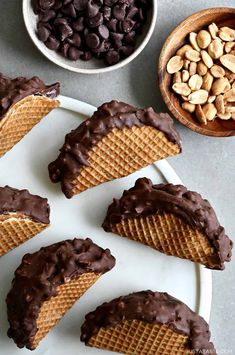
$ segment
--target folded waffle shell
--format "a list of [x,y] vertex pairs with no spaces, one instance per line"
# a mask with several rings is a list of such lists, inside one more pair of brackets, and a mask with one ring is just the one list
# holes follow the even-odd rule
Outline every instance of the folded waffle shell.
[[69,198],[89,188],[110,180],[126,176],[150,164],[157,160],[181,153],[181,147],[180,138],[177,131],[173,128],[173,121],[168,114],[161,113],[157,113],[151,108],[143,109],[139,109],[124,103],[113,100],[100,106],[91,118],[87,119],[74,130],[66,135],[64,144],[57,159],[49,164],[49,175],[53,183],[61,182],[62,190],[67,198]]
[[102,273],[86,273],[79,277],[75,278],[68,282],[62,285],[57,288],[57,295],[44,302],[40,309],[40,311],[37,320],[37,332],[35,336],[30,339],[31,347],[32,350],[36,348],[39,344],[39,343],[47,334],[63,317],[80,297],[98,280]]
[[208,239],[201,231],[193,229],[181,219],[173,214],[164,213],[160,215],[155,215],[137,218],[124,219],[119,223],[112,226],[112,232],[117,234],[123,237],[127,237],[134,240],[149,246],[165,254],[191,260],[192,261],[200,263],[212,269],[220,267],[210,259],[215,251]]
[[0,215],[0,256],[1,256],[30,239],[42,231],[50,225],[35,221],[27,216],[23,214],[17,213],[9,213]]
[[108,249],[104,250],[89,239],[76,239],[62,241],[46,247],[41,248],[38,252],[31,254],[27,254],[23,257],[21,265],[16,270],[11,289],[6,298],[9,324],[8,336],[13,339],[19,348],[26,347],[31,350],[35,349],[39,343],[81,296],[97,281],[100,276],[113,268],[115,264],[115,259]]
[[89,188],[117,178],[120,178],[128,175],[154,162],[180,153],[180,147],[168,140],[164,133],[150,126],[126,128],[122,130],[114,129],[93,148],[89,153],[88,162],[89,166],[82,168],[79,175],[77,177],[72,183],[73,187],[72,191],[73,195],[78,194]]
[[150,179],[142,178],[136,181],[135,186],[127,191],[124,191],[123,195],[119,200],[115,199],[108,209],[107,215],[103,223],[103,227],[105,231],[115,233],[123,237],[127,237],[136,241],[140,242],[168,255],[175,256],[203,264],[208,268],[220,270],[224,268],[224,261],[230,261],[233,243],[225,234],[224,228],[220,225],[215,213],[208,201],[203,199],[200,194],[187,190],[187,188],[181,185],[165,184],[153,185]]
[[112,351],[130,355],[192,355],[196,352],[191,351],[188,345],[188,337],[171,330],[168,326],[157,324],[151,324],[137,320],[128,320],[109,328],[101,328],[98,333],[89,340],[88,344],[89,346]]
[[24,98],[18,102],[11,106],[5,115],[0,122],[0,157],[4,155],[8,151],[26,135],[36,124],[40,122],[42,118],[46,115],[53,109],[59,106],[59,101],[55,99],[50,98],[46,96],[35,95],[31,95]]
[[111,301],[103,303],[94,311],[87,314],[81,329],[81,339],[88,346],[104,349],[130,355],[171,355],[216,354],[214,346],[210,341],[210,334],[209,327],[205,320],[194,312],[182,302],[166,293],[158,292],[154,292],[148,290],[133,293],[126,296],[122,296]]

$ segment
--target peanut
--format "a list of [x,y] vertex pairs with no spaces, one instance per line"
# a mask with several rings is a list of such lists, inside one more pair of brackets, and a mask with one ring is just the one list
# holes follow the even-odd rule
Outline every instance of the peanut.
[[202,31],[199,31],[196,38],[198,46],[202,49],[204,49],[208,47],[211,42],[211,36],[209,32],[205,30],[200,30]]
[[197,51],[193,49],[191,50],[190,50],[185,53],[185,57],[192,62],[196,62],[200,61],[201,57],[201,54]]
[[208,92],[205,90],[200,89],[200,90],[195,91],[190,94],[189,97],[189,102],[192,104],[201,105],[206,103],[208,98]]
[[213,59],[217,59],[221,57],[223,54],[223,46],[222,42],[218,39],[214,39],[210,44],[208,48],[208,52],[209,56]]
[[175,56],[173,57],[169,60],[169,61],[167,65],[167,71],[169,74],[173,74],[179,71],[183,66],[183,59],[179,56]]
[[195,74],[189,79],[188,84],[192,91],[199,90],[201,88],[203,81],[202,77],[200,75],[196,74]]
[[172,87],[174,91],[178,94],[185,96],[187,96],[191,93],[191,89],[189,87],[186,83],[174,83]]
[[188,103],[190,102],[186,102],[182,103],[182,108],[190,113],[193,113],[195,110],[196,106],[193,104]]
[[204,50],[202,50],[201,53],[202,59],[205,65],[210,69],[213,65],[214,64],[212,59],[208,53],[209,52],[207,52]]
[[206,124],[207,124],[207,120],[205,115],[202,109],[201,105],[196,105],[196,111],[195,109],[196,116],[199,121],[200,122]]
[[219,37],[224,41],[228,42],[230,41],[234,41],[235,39],[235,30],[232,29],[228,27],[224,27],[220,28],[220,29],[218,33]]
[[218,65],[213,65],[210,70],[211,74],[216,78],[220,78],[225,76],[225,70],[223,69],[224,68]]
[[231,54],[228,54],[224,55],[220,57],[220,61],[222,64],[223,65],[233,73],[235,73],[235,56]]
[[207,120],[210,121],[214,120],[215,116],[216,116],[217,112],[215,105],[212,103],[208,103],[204,105],[203,105],[202,109],[204,114],[205,115]]
[[207,73],[208,69],[206,65],[201,61],[197,64],[197,73],[202,76],[203,76]]

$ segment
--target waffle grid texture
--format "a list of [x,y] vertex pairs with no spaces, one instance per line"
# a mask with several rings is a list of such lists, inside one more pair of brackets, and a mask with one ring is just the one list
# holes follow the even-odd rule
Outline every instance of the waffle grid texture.
[[89,154],[88,162],[89,166],[81,169],[79,174],[73,182],[73,195],[77,194],[89,188],[114,179],[126,176],[158,160],[180,153],[180,147],[168,140],[164,133],[152,127],[148,126],[138,127],[135,126],[131,128],[125,128],[122,130],[115,128],[93,148]]
[[191,261],[200,263],[210,268],[216,268],[217,265],[212,263],[211,257],[214,253],[214,249],[211,245],[206,235],[204,235],[201,231],[194,229],[180,218],[173,214],[167,213],[157,214],[143,217],[122,219],[120,223],[112,225],[112,232],[124,237],[143,243],[165,254],[191,260]]
[[0,215],[0,256],[1,256],[30,239],[41,232],[43,230],[48,227],[48,224],[45,224],[33,221],[26,216],[22,214],[12,213]]
[[65,314],[82,295],[97,281],[101,275],[100,273],[86,273],[80,276],[81,277],[74,278],[70,281],[62,285],[57,288],[57,295],[44,302],[40,309],[40,311],[37,320],[37,332],[34,337],[29,340],[32,345],[32,349],[35,349],[39,343],[46,335],[60,320]]
[[1,121],[0,119],[0,157],[8,151],[17,143],[45,116],[53,109],[59,106],[59,101],[55,99],[51,99],[44,96],[30,95],[16,103],[9,109],[7,113]]
[[127,320],[113,327],[101,328],[97,334],[90,338],[88,345],[94,347],[108,350],[130,355],[192,355],[193,353],[188,346],[188,337],[172,330],[168,326],[160,324],[151,324],[138,320]]

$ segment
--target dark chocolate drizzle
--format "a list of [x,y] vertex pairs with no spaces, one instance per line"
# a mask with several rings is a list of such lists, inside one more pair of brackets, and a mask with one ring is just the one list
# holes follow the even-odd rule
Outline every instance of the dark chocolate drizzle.
[[57,294],[57,287],[63,284],[73,278],[89,272],[100,273],[104,273],[112,269],[115,264],[115,259],[111,254],[109,249],[105,250],[95,244],[88,238],[84,240],[75,238],[74,240],[68,240],[57,243],[50,246],[41,248],[39,251],[32,254],[27,254],[23,257],[22,262],[15,272],[15,277],[12,283],[12,288],[8,294],[6,301],[10,327],[8,331],[8,336],[14,340],[17,346],[21,348],[25,346],[32,350],[32,345],[31,340],[35,335],[37,331],[36,321],[41,307],[44,302]]
[[46,86],[42,80],[35,76],[30,79],[23,77],[17,77],[12,79],[0,73],[0,120],[2,119],[12,105],[18,102],[24,98],[30,95],[35,95],[46,96],[50,98],[55,98],[59,94],[60,90],[60,84],[58,83]]
[[79,174],[80,170],[84,167],[89,165],[88,159],[90,150],[96,145],[111,131],[115,128],[121,129],[130,128],[134,126],[140,127],[147,125],[155,128],[163,132],[169,140],[181,148],[180,142],[180,138],[177,132],[173,127],[173,121],[168,114],[154,112],[153,108],[142,109],[138,109],[122,102],[114,101],[101,105],[93,116],[85,121],[70,133],[66,135],[64,144],[60,151],[59,157],[53,162],[49,164],[49,173],[51,180],[55,183],[61,181],[62,190],[68,199],[73,196],[73,181]]
[[24,215],[37,222],[46,224],[50,223],[49,217],[50,213],[50,208],[47,199],[39,196],[30,194],[28,190],[20,190],[6,186],[4,187],[0,187],[0,214],[19,213]]
[[166,293],[147,291],[143,291],[130,294],[127,296],[122,296],[100,306],[94,311],[86,315],[84,323],[81,329],[81,340],[88,344],[90,338],[98,333],[101,327],[108,328],[119,324],[127,320],[137,320],[153,324],[159,324],[166,325],[176,332],[188,336],[188,345],[190,349],[199,354],[212,354],[217,355],[213,343],[210,342],[210,334],[209,327],[205,320],[194,312],[182,302],[171,296]]
[[193,228],[201,230],[205,233],[215,250],[214,254],[210,257],[212,262],[216,264],[218,269],[224,269],[224,261],[230,261],[233,243],[225,234],[224,228],[220,224],[213,209],[208,201],[202,198],[200,194],[190,191],[184,186],[180,185],[166,184],[153,185],[150,179],[144,178],[140,178],[136,182],[134,187],[124,192],[120,199],[114,199],[112,204],[108,207],[107,215],[102,226],[106,232],[112,232],[112,225],[121,222],[122,219],[130,218],[134,218],[167,212],[175,214],[184,220]]

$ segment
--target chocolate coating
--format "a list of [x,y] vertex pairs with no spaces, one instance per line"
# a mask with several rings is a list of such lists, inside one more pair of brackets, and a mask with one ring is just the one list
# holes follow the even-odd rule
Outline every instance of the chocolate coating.
[[19,213],[27,216],[31,219],[37,222],[46,224],[50,223],[49,217],[50,213],[50,208],[47,199],[39,196],[30,194],[28,190],[20,190],[6,186],[4,187],[0,187],[0,214]]
[[230,261],[233,243],[225,234],[224,228],[221,226],[213,209],[208,201],[202,198],[200,194],[190,191],[184,186],[180,185],[166,184],[153,185],[150,179],[144,178],[139,178],[136,182],[134,187],[127,191],[124,191],[123,196],[119,199],[114,199],[112,204],[108,207],[107,215],[102,225],[105,231],[110,232],[112,229],[112,225],[121,222],[122,219],[131,218],[136,218],[156,214],[161,214],[166,212],[175,214],[184,220],[193,228],[201,230],[205,233],[215,250],[214,254],[210,257],[212,261],[218,265],[218,269],[224,269],[224,261]]
[[14,340],[17,346],[21,348],[25,346],[32,350],[31,338],[36,334],[37,330],[36,322],[41,307],[44,302],[57,294],[57,288],[74,277],[78,277],[85,273],[93,272],[96,273],[105,273],[114,267],[115,263],[115,259],[110,253],[108,249],[105,250],[95,244],[88,238],[84,239],[76,239],[63,241],[40,249],[39,251],[32,254],[27,254],[23,257],[22,262],[15,272],[15,277],[12,283],[12,288],[8,294],[6,300],[7,304],[8,318],[10,326],[8,332],[8,336]]
[[36,76],[30,79],[23,77],[17,77],[12,79],[0,73],[0,121],[4,116],[10,107],[24,98],[30,95],[41,95],[46,96],[50,98],[55,98],[59,94],[60,88],[60,84],[58,83],[46,86],[43,81]]
[[122,102],[114,101],[101,105],[93,116],[85,121],[65,137],[65,142],[61,150],[59,157],[53,162],[49,164],[49,173],[51,180],[55,183],[61,181],[62,189],[67,198],[72,198],[73,181],[79,174],[82,168],[89,165],[88,160],[91,149],[96,145],[110,132],[115,128],[122,130],[123,128],[141,127],[145,125],[153,127],[163,132],[170,141],[180,146],[180,138],[177,132],[173,127],[173,121],[168,114],[154,112],[153,108],[142,109],[138,109]]
[[98,333],[101,327],[108,328],[119,324],[127,320],[137,320],[153,324],[159,324],[166,325],[176,332],[188,336],[188,345],[190,349],[200,354],[212,354],[217,355],[213,343],[210,342],[210,334],[209,327],[205,320],[194,312],[182,302],[171,296],[166,293],[147,291],[143,291],[124,296],[115,299],[98,307],[95,311],[86,315],[84,324],[81,329],[81,340],[88,344],[90,338]]

